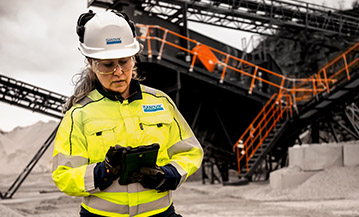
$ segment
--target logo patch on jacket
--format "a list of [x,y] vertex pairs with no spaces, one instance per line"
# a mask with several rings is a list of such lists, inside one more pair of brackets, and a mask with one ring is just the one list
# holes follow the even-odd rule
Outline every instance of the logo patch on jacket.
[[149,113],[153,112],[164,111],[165,109],[163,103],[159,104],[147,105],[142,105],[142,109],[144,113]]

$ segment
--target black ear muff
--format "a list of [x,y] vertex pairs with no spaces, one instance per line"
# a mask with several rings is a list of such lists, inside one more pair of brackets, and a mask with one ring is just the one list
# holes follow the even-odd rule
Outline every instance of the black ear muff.
[[130,19],[127,14],[123,12],[118,12],[113,10],[111,11],[120,17],[124,18],[126,20],[130,27],[132,31],[132,34],[135,39],[136,36],[135,25],[133,21],[131,20]]
[[95,12],[94,14],[92,10],[90,10],[88,11],[90,12],[81,14],[77,22],[77,24],[76,31],[79,37],[79,40],[82,44],[84,41],[85,25],[89,20],[95,16]]

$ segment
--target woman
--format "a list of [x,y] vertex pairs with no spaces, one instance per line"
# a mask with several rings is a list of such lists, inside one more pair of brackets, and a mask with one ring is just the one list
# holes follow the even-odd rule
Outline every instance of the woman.
[[[125,14],[112,11],[97,13],[91,11],[80,16],[77,25],[77,32],[80,41],[79,50],[86,58],[89,64],[88,68],[82,72],[81,77],[76,85],[74,94],[68,101],[65,107],[66,111],[57,133],[53,157],[53,171],[52,178],[59,189],[69,195],[83,197],[80,216],[181,216],[175,213],[172,198],[172,191],[176,189],[192,174],[200,167],[203,156],[203,151],[197,139],[171,99],[161,91],[142,85],[135,78],[136,55],[141,51],[140,46],[135,36],[135,27]],[[130,148],[143,147],[152,147],[152,144],[160,144],[155,167],[142,167],[130,183],[119,184],[121,179],[120,170],[126,167],[122,159],[124,151]]]

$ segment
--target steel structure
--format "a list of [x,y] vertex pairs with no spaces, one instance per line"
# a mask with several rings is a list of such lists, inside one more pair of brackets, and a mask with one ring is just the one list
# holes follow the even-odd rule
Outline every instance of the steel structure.
[[306,129],[303,129],[303,135],[298,138],[298,144],[307,143],[333,143],[337,142],[359,140],[359,112],[358,105],[359,101],[358,97],[353,96],[353,100],[337,106],[337,108],[329,112],[327,116],[320,118],[313,124]]
[[[144,40],[146,47],[144,52],[148,59],[157,58],[155,63],[151,59],[151,63],[167,65],[168,53],[164,50],[174,47],[190,54],[192,58],[190,64],[183,62],[183,66],[188,68],[189,75],[193,76],[201,71],[195,63],[197,59],[217,58],[224,60],[218,62],[222,69],[217,78],[222,87],[231,83],[231,78],[238,77],[247,82],[237,82],[238,86],[245,88],[250,95],[255,91],[275,92],[234,146],[237,153],[238,172],[245,177],[250,178],[257,173],[263,161],[267,161],[267,155],[273,155],[276,164],[284,158],[288,147],[294,144],[299,135],[310,125],[315,126],[315,121],[331,116],[329,111],[344,110],[342,106],[353,102],[358,92],[359,44],[353,46],[326,65],[315,74],[307,78],[290,78],[238,58],[208,46],[192,39],[187,38],[162,27],[151,25],[138,25],[137,27],[146,29],[146,33],[138,37]],[[357,126],[353,121],[355,117],[355,110],[351,109],[353,117],[344,123],[340,123],[341,128],[345,128],[347,133],[351,133],[353,139],[357,138],[355,132]],[[171,42],[176,37],[188,40],[188,44],[194,49],[188,49]],[[202,52],[196,48],[204,46],[207,52]],[[264,84],[272,88],[263,89]],[[339,141],[347,141],[349,137],[344,138]],[[239,110],[238,113],[233,113],[232,117],[240,114]],[[226,135],[229,142],[231,136]],[[242,76],[235,76],[236,72]],[[354,128],[354,133],[349,130]],[[263,74],[268,74],[264,78]],[[219,152],[218,148],[215,152]]]
[[62,118],[62,106],[66,101],[67,97],[63,95],[31,85],[24,82],[19,81],[3,75],[0,75],[0,101],[1,101],[27,109],[57,118]]
[[[312,76],[313,83],[307,82],[301,83],[289,89],[283,89],[278,94],[274,94],[268,102],[235,144],[233,148],[237,152],[238,162],[238,171],[242,176],[250,178],[255,175],[257,168],[263,166],[262,162],[269,154],[274,158],[276,163],[286,158],[287,148],[294,144],[301,134],[311,126],[312,133],[312,143],[326,142],[330,142],[329,138],[320,138],[319,129],[319,124],[326,123],[335,142],[353,140],[357,140],[359,137],[357,118],[357,112],[355,104],[358,100],[359,86],[359,42],[323,67],[317,74]],[[334,123],[341,132],[333,128]],[[296,109],[296,114],[294,115],[292,109]],[[309,90],[302,91],[304,87]],[[328,82],[329,79],[335,82]]]
[[[62,116],[62,108],[67,99],[67,97],[63,95],[20,81],[11,78],[0,74],[0,101],[24,108],[29,110],[43,114],[60,119]],[[14,181],[7,191],[3,193],[0,192],[0,199],[11,199],[23,182],[52,143],[57,131],[57,127],[51,134],[48,138],[35,154],[33,157],[23,170]]]
[[341,36],[355,38],[359,36],[359,18],[354,16],[346,15],[336,9],[305,2],[292,0],[194,0],[88,0],[88,6],[96,6],[111,9],[121,10],[128,5],[133,5],[136,10],[147,13],[152,16],[156,16],[168,21],[187,28],[187,21],[192,21],[222,27],[239,30],[265,35],[272,35],[283,29],[286,29],[291,31],[296,30],[319,31],[328,36]]
[[[167,26],[175,25],[179,27],[180,34],[174,34],[180,39],[172,41],[170,30],[158,26],[150,25],[142,27],[140,39],[146,45],[144,62],[146,67],[167,71],[171,65],[177,72],[177,93],[181,90],[182,97],[186,98],[185,104],[190,105],[194,102],[185,95],[185,84],[182,84],[184,75],[211,83],[214,90],[218,87],[225,88],[231,85],[236,88],[247,90],[247,98],[252,98],[259,93],[266,95],[263,105],[265,107],[254,121],[258,121],[258,126],[237,117],[241,114],[249,116],[249,111],[227,109],[227,115],[215,109],[218,119],[224,119],[218,122],[224,132],[222,139],[231,143],[236,130],[248,135],[241,145],[242,138],[233,146],[237,153],[238,170],[242,176],[250,178],[262,169],[263,161],[267,163],[274,160],[277,165],[283,159],[288,148],[308,126],[315,129],[315,120],[322,118],[313,114],[293,125],[290,120],[294,120],[311,106],[307,101],[314,102],[313,107],[321,102],[315,101],[319,96],[334,94],[339,87],[331,91],[332,85],[337,86],[337,78],[333,78],[333,73],[349,72],[341,63],[350,68],[357,63],[345,55],[338,57],[340,63],[334,67],[342,67],[341,71],[329,70],[327,66],[309,78],[295,79],[286,77],[256,63],[241,59],[240,55],[235,55],[211,47],[210,51],[219,59],[219,77],[212,73],[206,74],[196,63],[202,54],[195,49],[199,42],[189,38],[189,32],[187,28],[187,21],[191,21],[231,28],[266,35],[274,34],[279,30],[320,32],[328,36],[346,37],[353,40],[358,39],[358,18],[344,15],[334,9],[297,1],[213,1],[190,1],[182,0],[166,1],[143,1],[139,0],[105,1],[93,0],[88,2],[88,6],[96,6],[129,12],[137,23],[154,24],[159,24]],[[218,145],[219,141],[210,138],[219,136],[210,136],[207,129],[200,129],[197,133],[201,141],[215,157],[221,158],[227,154],[225,146]],[[197,118],[198,114],[204,116],[208,115],[201,109],[206,102],[202,100],[199,105],[192,126],[196,131]],[[316,112],[318,114],[338,109],[334,103]],[[177,58],[178,51],[185,53],[188,58],[186,62]],[[238,121],[249,126],[247,131],[237,126]],[[287,138],[288,128],[295,132],[292,136],[294,140]],[[214,84],[208,77],[202,75],[209,75],[220,82]],[[161,87],[161,82],[153,82],[155,87]],[[351,83],[354,79],[348,76],[346,82]],[[350,122],[346,121],[344,125],[349,129]],[[213,42],[206,45],[215,46],[217,42]],[[231,116],[233,120],[229,123],[227,116]],[[271,101],[264,105],[273,93]],[[209,89],[196,91],[206,93]],[[213,124],[214,118],[206,124]],[[355,93],[356,87],[349,90]],[[346,101],[353,101],[349,96]],[[232,106],[240,106],[239,103]]]

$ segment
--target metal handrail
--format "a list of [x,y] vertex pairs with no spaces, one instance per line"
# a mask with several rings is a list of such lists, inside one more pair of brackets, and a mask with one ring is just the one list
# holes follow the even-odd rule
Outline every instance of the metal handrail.
[[[324,92],[330,92],[340,80],[345,79],[350,80],[350,71],[353,67],[358,66],[359,58],[356,58],[348,63],[347,61],[351,59],[350,53],[359,49],[359,42],[349,49],[327,64],[315,74],[307,78],[290,78],[261,67],[249,62],[209,46],[205,45],[212,52],[217,56],[219,65],[223,66],[219,82],[223,84],[228,69],[229,69],[249,78],[251,82],[248,92],[251,94],[255,86],[255,82],[263,82],[273,87],[278,89],[278,93],[273,94],[261,111],[234,145],[233,149],[237,151],[238,167],[240,173],[240,161],[245,157],[248,172],[248,162],[255,152],[262,144],[264,140],[275,126],[286,113],[292,116],[292,108],[297,106],[297,102],[309,100]],[[189,72],[193,71],[196,59],[201,55],[207,56],[190,49],[201,44],[199,42],[157,25],[149,25],[137,24],[136,28],[146,28],[145,35],[138,36],[138,39],[147,41],[148,58],[152,58],[151,40],[159,41],[161,44],[157,58],[161,59],[166,44],[186,52],[192,56],[192,60],[189,67]],[[174,42],[168,41],[169,35],[174,36],[186,41],[189,47],[184,47]],[[259,72],[264,72],[277,78],[281,82],[277,83],[263,78],[259,76]],[[163,33],[163,37],[153,36],[151,29],[161,30]],[[230,61],[237,61],[241,65],[241,69],[234,67],[229,64]],[[253,74],[243,70],[243,68],[252,68]],[[258,144],[253,143],[260,137]],[[248,155],[249,150],[253,147],[253,151]],[[240,154],[243,149],[246,154]],[[224,61],[219,61],[220,59],[224,59]],[[244,137],[248,134],[248,138]]]
[[[286,109],[292,109],[293,104],[293,100],[299,101],[302,100],[307,100],[311,99],[318,94],[318,85],[314,84],[319,81],[324,81],[325,88],[329,93],[340,79],[341,80],[344,75],[344,80],[350,80],[350,75],[351,69],[355,67],[355,66],[359,67],[359,43],[358,43],[330,62],[321,69],[306,82],[301,83],[289,91],[294,94],[300,92],[297,90],[303,89],[302,87],[311,83],[308,82],[312,81],[312,93],[314,93],[314,96],[309,96],[307,95],[299,97],[295,97],[295,99],[290,98],[286,98],[286,102],[291,104],[285,108],[284,106],[284,111],[280,105],[276,111],[275,109],[275,105],[282,102],[281,97],[277,97],[276,101],[272,102],[274,98],[278,95],[275,93],[252,122],[250,125],[235,144],[233,148],[237,152],[238,170],[239,174],[241,171],[241,161],[245,156],[246,160],[246,172],[249,172],[248,163],[251,158],[256,150],[261,146],[264,140],[268,135],[269,131],[273,129],[274,125],[279,122],[279,121]],[[343,60],[345,65],[336,70],[329,78],[336,81],[336,82],[332,83],[328,83],[329,79],[327,79],[327,70],[331,67],[333,67]],[[273,118],[278,110],[281,111],[277,117],[270,127],[270,130],[266,131],[264,135],[262,129],[266,128],[269,122],[267,121],[264,122],[269,114],[273,114],[269,117]],[[353,50],[358,50],[358,57],[354,56],[354,60],[352,60],[349,64],[346,62],[346,58]],[[252,146],[254,146],[254,142],[259,136],[263,136],[262,137],[255,146],[255,147],[251,152],[249,151]],[[320,77],[320,73],[323,73],[325,79],[317,79]],[[252,130],[255,125],[257,125],[254,129],[249,136],[247,134]],[[291,97],[292,94],[286,93],[286,97],[287,96]],[[268,111],[266,111],[267,107],[271,105],[272,105]],[[253,131],[255,133],[258,128],[257,135],[253,135]],[[260,117],[264,117],[257,123]],[[243,149],[244,153],[242,155],[241,153]],[[244,136],[248,136],[247,140]]]
[[[272,96],[253,121],[235,144],[234,149],[237,153],[238,172],[240,172],[241,166],[241,161],[245,156],[246,160],[246,171],[249,172],[249,167],[248,162],[253,156],[256,151],[262,144],[272,130],[279,121],[283,119],[285,114],[288,116],[292,116],[292,103],[291,95],[285,92],[280,94],[276,93],[272,95]],[[241,153],[243,149],[244,153],[242,155]]]
[[[218,61],[218,64],[222,66],[221,76],[219,82],[223,83],[228,69],[241,74],[251,80],[251,84],[248,90],[251,94],[256,82],[263,82],[279,90],[285,90],[288,92],[293,93],[292,87],[284,86],[284,84],[294,84],[311,82],[322,83],[336,83],[335,79],[323,77],[313,78],[290,78],[280,74],[254,64],[209,46],[204,45],[220,59],[224,59],[226,61]],[[137,24],[136,27],[146,29],[145,34],[138,36],[138,39],[147,41],[147,47],[148,57],[152,59],[153,52],[151,44],[151,40],[161,42],[160,50],[157,57],[158,59],[162,59],[163,51],[166,44],[192,55],[192,60],[189,67],[189,71],[192,72],[195,65],[195,62],[199,55],[206,55],[204,54],[200,54],[191,49],[202,43],[157,25],[151,25]],[[262,72],[275,77],[280,83],[273,82],[256,75],[232,66],[228,63],[231,61],[235,61],[244,68],[249,68],[256,72]],[[170,34],[171,35],[179,39],[187,41],[190,47],[188,48],[175,43],[168,40]],[[301,88],[297,87],[294,92],[305,92],[312,93],[314,88]],[[315,92],[320,92],[327,91],[325,87],[315,90]],[[155,35],[160,31],[152,31],[154,30],[158,30],[162,31],[162,37]]]

